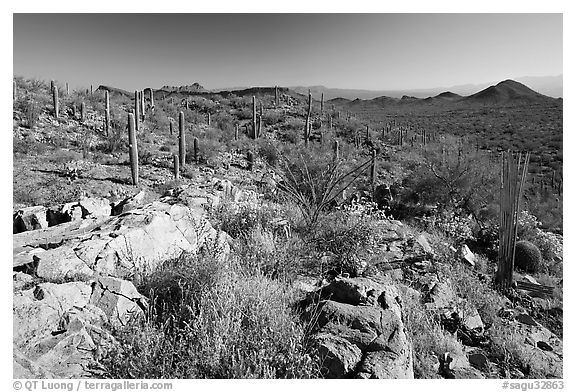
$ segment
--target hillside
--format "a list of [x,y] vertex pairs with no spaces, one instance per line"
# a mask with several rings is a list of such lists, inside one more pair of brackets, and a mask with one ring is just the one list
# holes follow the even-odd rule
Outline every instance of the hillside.
[[[420,98],[377,98],[371,101],[338,99],[320,103],[292,90],[260,86],[232,92],[193,91],[186,87],[161,90],[142,88],[142,100],[131,94],[111,93],[108,108],[102,91],[79,90],[67,95],[63,85],[15,77],[13,111],[13,368],[14,378],[190,379],[195,378],[449,378],[563,378],[563,238],[540,221],[562,215],[562,174],[530,169],[520,209],[517,256],[509,288],[494,284],[498,266],[500,156],[475,144],[475,138],[461,137],[447,114],[460,98],[450,92],[434,99],[449,109],[440,112]],[[522,128],[525,113],[548,113],[547,121],[535,125],[549,131],[558,114],[536,95],[535,102],[509,99],[516,106],[458,107],[458,116],[468,128],[504,120]],[[529,94],[514,84],[497,87],[510,97]]]

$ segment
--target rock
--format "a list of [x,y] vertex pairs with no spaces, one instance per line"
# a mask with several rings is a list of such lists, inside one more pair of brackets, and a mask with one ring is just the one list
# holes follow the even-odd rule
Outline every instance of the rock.
[[33,283],[34,281],[33,277],[31,275],[20,272],[13,272],[13,286],[14,290],[20,290],[29,285]]
[[76,221],[82,219],[83,217],[82,207],[76,202],[70,202],[72,203],[67,203],[62,206],[59,212],[61,216],[64,216],[65,221]]
[[146,301],[144,297],[140,295],[132,283],[121,279],[109,277],[102,277],[92,284],[93,290],[89,303],[102,309],[109,321],[114,325],[126,325],[131,319],[142,317],[146,307]]
[[539,325],[530,315],[523,313],[516,315],[516,319],[520,322],[524,324],[533,326],[537,326]]
[[359,367],[357,378],[372,379],[414,379],[411,346],[405,346],[406,352],[403,352],[399,355],[403,358],[398,361],[399,353],[386,351],[368,352]]
[[[194,210],[178,204],[172,205],[160,202],[155,202],[123,214],[102,220],[94,219],[85,219],[80,223],[72,222],[36,232],[36,236],[20,234],[14,235],[14,267],[30,264],[47,279],[58,281],[63,278],[88,279],[95,273],[122,278],[137,276],[145,271],[153,270],[161,262],[178,257],[184,252],[195,253],[204,248],[210,248],[218,259],[224,259],[229,251],[229,237],[216,231],[205,218],[204,210]],[[31,253],[34,249],[52,242],[48,249],[39,253]]]
[[144,200],[147,193],[142,189],[141,191],[134,195],[126,198],[114,204],[111,204],[112,209],[111,214],[114,215],[119,215],[126,212],[133,210],[140,207],[144,204]]
[[523,274],[522,280],[533,284],[540,285],[540,284],[536,279],[531,276],[527,274],[525,274],[524,276]]
[[415,239],[416,243],[420,245],[421,250],[429,254],[433,253],[432,247],[430,246],[426,237],[424,234],[419,234]]
[[79,378],[92,376],[88,372],[88,365],[96,360],[114,345],[114,338],[105,330],[107,326],[125,322],[135,312],[143,313],[134,300],[142,299],[130,282],[109,278],[101,278],[92,282],[73,282],[61,284],[47,283],[38,284],[35,288],[15,293],[13,303],[14,374],[19,376],[31,378],[47,377],[66,378]]
[[82,210],[82,217],[85,218],[86,216],[97,217],[107,217],[111,215],[112,209],[111,205],[109,200],[102,198],[82,198],[79,203],[78,203]]
[[489,362],[487,358],[484,354],[480,353],[473,353],[468,356],[468,360],[472,366],[473,366],[481,370],[487,370],[489,367]]
[[538,341],[537,343],[537,347],[545,351],[553,351],[554,349],[553,347],[546,342],[544,341]]
[[329,298],[335,301],[352,305],[369,304],[374,305],[384,290],[383,286],[367,278],[336,278],[335,280],[321,290],[321,298]]
[[48,227],[47,214],[47,208],[43,206],[34,206],[32,207],[27,207],[19,210],[14,214],[13,219],[13,233],[17,233],[34,230],[43,229]]
[[470,250],[467,245],[463,245],[461,249],[460,250],[462,261],[468,264],[473,267],[475,266],[476,262],[476,256]]
[[341,337],[329,334],[321,334],[315,337],[318,347],[318,352],[322,362],[322,371],[325,377],[330,378],[341,378],[346,376],[355,369],[362,358],[362,352],[358,347]]
[[36,274],[40,277],[52,282],[57,281],[64,281],[68,280],[81,281],[87,281],[93,277],[94,271],[81,259],[77,256],[74,250],[69,246],[63,246],[34,255],[34,259],[37,263]]
[[341,341],[341,338],[361,351],[360,362],[351,376],[363,378],[413,378],[412,349],[405,332],[401,310],[402,301],[395,287],[373,281],[366,278],[337,278],[308,298],[326,298],[316,305],[309,300],[308,316],[312,313],[317,314],[315,326],[318,336],[331,343],[331,348],[344,350],[340,355],[333,353],[332,357],[337,358],[334,366],[339,369],[338,377],[344,374],[344,363],[353,363],[352,359],[346,362],[341,359],[349,356],[355,359],[357,351]]

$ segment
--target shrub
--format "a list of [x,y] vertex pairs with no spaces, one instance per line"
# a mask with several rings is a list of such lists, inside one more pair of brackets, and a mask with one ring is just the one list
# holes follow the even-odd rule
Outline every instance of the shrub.
[[284,284],[259,275],[246,275],[234,265],[221,265],[209,256],[205,259],[188,256],[163,267],[148,284],[147,292],[153,305],[148,321],[135,321],[115,331],[119,345],[108,352],[100,362],[104,368],[104,376],[110,378],[315,378],[319,376],[319,366],[307,352],[307,337],[305,325],[299,324],[297,315],[291,311],[291,306],[295,301],[294,293]]
[[517,241],[515,249],[515,254],[514,265],[519,269],[523,270],[527,272],[538,272],[542,265],[542,256],[540,251],[537,246],[532,243],[528,241]]

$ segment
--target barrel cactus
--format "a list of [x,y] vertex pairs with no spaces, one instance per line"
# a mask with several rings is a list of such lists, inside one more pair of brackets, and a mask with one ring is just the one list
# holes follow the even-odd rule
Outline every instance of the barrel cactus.
[[538,272],[542,265],[542,256],[540,251],[538,247],[531,242],[527,241],[517,241],[515,249],[515,254],[514,265],[520,270],[528,272]]

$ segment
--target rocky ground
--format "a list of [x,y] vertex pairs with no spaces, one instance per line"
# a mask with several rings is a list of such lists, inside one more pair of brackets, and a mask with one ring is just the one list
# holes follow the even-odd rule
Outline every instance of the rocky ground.
[[[99,362],[117,343],[113,330],[145,316],[150,301],[136,289],[143,276],[167,260],[175,259],[184,252],[194,254],[209,248],[225,263],[235,240],[212,225],[209,214],[220,204],[262,203],[268,191],[275,191],[275,183],[261,165],[254,171],[247,171],[244,155],[235,152],[223,154],[222,165],[188,165],[181,182],[172,181],[171,152],[159,149],[174,137],[163,134],[142,144],[155,153],[142,165],[140,186],[130,185],[130,169],[125,153],[111,154],[95,153],[92,145],[102,138],[92,140],[79,130],[91,129],[96,136],[101,132],[101,116],[91,110],[83,124],[73,115],[57,121],[42,113],[35,128],[21,126],[23,114],[15,111],[14,143],[13,268],[13,378],[72,378],[101,376]],[[427,233],[415,233],[405,223],[383,217],[374,226],[378,234],[369,250],[372,268],[357,278],[332,272],[301,274],[290,283],[299,291],[298,314],[312,326],[312,340],[323,360],[322,375],[331,378],[521,378],[531,376],[530,369],[494,351],[495,341],[508,331],[513,331],[515,356],[540,369],[539,375],[556,378],[563,376],[562,309],[543,306],[550,299],[534,298],[534,294],[519,289],[507,297],[499,296],[502,306],[488,316],[458,292],[458,282],[445,272],[456,267],[446,264]],[[478,257],[466,247],[450,250],[458,268],[488,287],[491,277],[475,269]],[[439,325],[440,335],[455,343],[440,351],[424,352],[417,331],[427,325]],[[327,253],[307,256],[316,264],[328,263],[334,255]],[[281,219],[277,224],[287,237],[292,234]],[[18,153],[23,144],[36,153]],[[532,277],[518,274],[515,279],[533,281]]]

